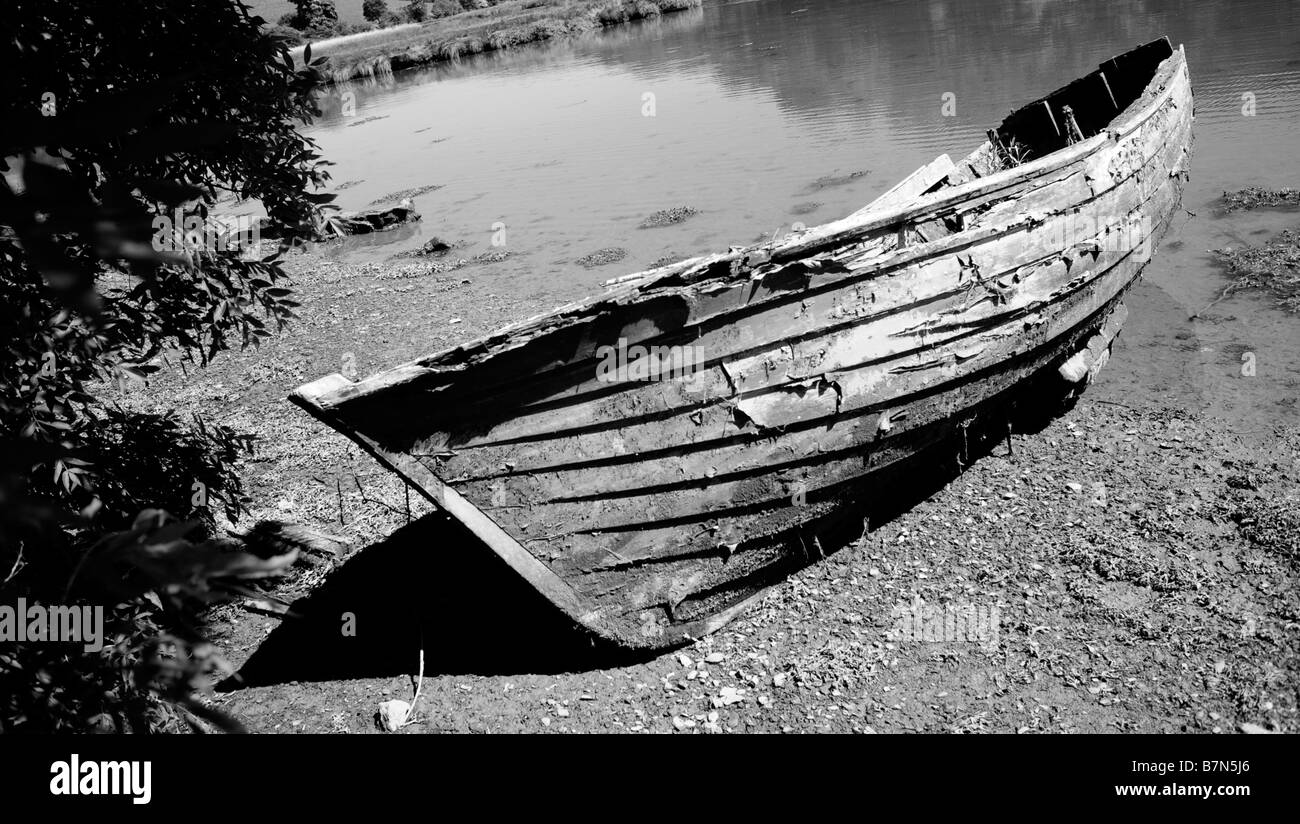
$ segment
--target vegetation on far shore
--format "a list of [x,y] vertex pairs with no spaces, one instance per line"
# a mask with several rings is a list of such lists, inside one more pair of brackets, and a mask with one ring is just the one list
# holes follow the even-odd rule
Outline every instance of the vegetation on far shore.
[[[510,0],[390,0],[367,0],[363,0],[361,11],[364,22],[350,22],[339,18],[336,0],[292,0],[295,10],[278,17],[271,31],[294,45],[302,45],[306,42],[386,30],[394,27],[448,17],[466,12],[490,7]],[[254,13],[260,12],[258,0],[245,0],[251,3]]]
[[[610,25],[654,17],[664,13],[699,7],[703,0],[503,0],[489,6],[487,0],[439,0],[433,3],[394,4],[403,9],[422,8],[426,10],[399,16],[387,11],[376,23],[393,26],[391,30],[381,29],[371,36],[330,43],[313,43],[312,54],[329,58],[326,74],[335,84],[357,78],[389,74],[397,70],[586,32]],[[299,18],[308,39],[367,31],[366,27],[350,26],[326,19],[322,24],[315,18]],[[290,14],[274,30],[292,40],[302,40],[299,30],[288,27]],[[418,27],[395,24],[413,21],[421,23]]]

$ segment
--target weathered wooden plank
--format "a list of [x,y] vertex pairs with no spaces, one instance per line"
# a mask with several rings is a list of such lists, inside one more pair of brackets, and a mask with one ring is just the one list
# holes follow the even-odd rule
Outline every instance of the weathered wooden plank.
[[[638,420],[638,413],[650,415],[676,405],[679,415],[717,415],[716,410],[700,409],[701,392],[687,393],[678,381],[633,384],[625,390],[642,396],[634,403],[621,403],[617,398],[601,400],[602,405],[588,410],[573,409],[570,430],[597,419],[617,421],[619,431],[610,437],[591,432],[580,436],[591,442],[590,452],[618,454],[662,444],[662,431],[653,431],[649,445],[634,446],[627,440],[626,427],[667,425],[662,417]],[[764,350],[749,359],[750,367],[738,366],[744,359],[726,364],[728,375],[706,374],[703,380],[709,390],[702,397],[718,397],[732,385],[745,392],[765,385],[751,377],[759,368],[768,368],[782,378],[773,383],[795,383],[805,376],[816,376],[820,364],[821,371],[838,368],[851,361],[829,359],[819,353],[814,360],[794,361],[790,358],[772,357],[778,350]],[[900,334],[917,323],[900,314],[878,321],[880,331],[870,340],[884,347],[878,350],[881,357],[909,351],[917,345],[925,346],[962,333],[958,327],[919,328],[914,342]],[[1021,236],[1010,236],[1006,247],[1017,251],[1017,257],[1000,261],[992,257],[979,259],[990,272],[985,278],[990,288],[1010,290],[1016,280],[1028,276],[1027,268],[1042,263],[1042,255],[1035,256],[1032,244],[1026,245]],[[463,452],[461,462],[488,467],[478,474],[496,474],[498,462],[528,459],[528,451],[521,446],[513,445],[507,448]],[[828,311],[818,309],[820,298],[809,298],[809,316],[802,321],[806,330],[824,329],[829,346],[837,344],[834,317],[845,307],[834,298]],[[932,302],[925,307],[930,314],[941,315],[969,302],[970,279],[964,285],[950,290],[940,303]],[[944,278],[953,283],[960,283],[957,266],[950,258],[933,262],[943,267]],[[534,452],[540,455],[551,455],[564,445],[538,443]],[[539,427],[543,436],[558,438],[567,436],[566,430]],[[1087,239],[1067,234],[1070,227],[1066,226],[1057,234],[1075,244]],[[843,345],[853,351],[867,339],[858,339]],[[563,422],[562,409],[543,413]],[[459,467],[453,462],[447,465],[453,475],[460,475]],[[698,433],[700,428],[698,419],[695,427],[677,427]],[[916,278],[922,270],[907,270],[911,277]],[[980,295],[994,294],[981,287]],[[792,372],[785,366],[794,366],[798,371]],[[980,257],[972,253],[968,260]],[[1073,223],[1077,228],[1087,224]]]
[[[633,564],[651,557],[660,557],[653,555],[642,557],[637,554],[638,549],[661,550],[671,555],[673,543],[665,538],[665,534],[681,536],[683,531],[674,527],[652,532],[639,532],[628,540],[633,543],[611,543],[610,533],[590,536],[587,560],[590,561],[591,553],[608,563],[616,565]],[[716,541],[700,546],[678,547],[678,551],[690,555],[694,554],[717,555],[720,548],[744,539],[743,535],[731,532],[715,523],[715,530],[710,535],[711,540],[716,537]],[[954,409],[941,407],[931,416],[931,420],[943,420],[953,415]],[[815,481],[810,483],[804,478],[809,487],[809,494],[816,494]],[[757,520],[751,517],[744,521],[751,530]],[[1094,299],[1104,298],[1106,291],[1095,292]],[[1137,267],[1144,261],[1133,260],[1130,265]],[[1044,337],[1050,339],[1053,332],[1044,332]],[[580,543],[589,539],[579,536],[576,540]],[[910,430],[904,425],[899,431],[904,433]],[[1131,280],[1132,273],[1125,273],[1124,277]],[[798,510],[810,514],[818,510]],[[634,511],[641,508],[636,506],[629,508]],[[909,416],[919,420],[921,415]],[[971,394],[967,393],[961,397],[969,398]],[[906,448],[904,455],[913,451]]]
[[[954,284],[938,299],[924,303],[925,316],[890,314],[884,308],[862,319],[855,307],[878,303],[859,294],[855,305],[839,294],[806,299],[805,315],[788,322],[784,331],[793,338],[809,334],[810,355],[794,352],[804,344],[784,342],[726,362],[723,368],[705,372],[691,393],[681,382],[632,383],[624,391],[638,394],[638,401],[620,405],[618,398],[605,398],[590,407],[549,410],[534,417],[523,414],[509,435],[548,435],[546,442],[495,447],[455,444],[464,451],[444,465],[451,477],[497,475],[505,462],[519,470],[552,464],[571,452],[578,461],[594,455],[616,455],[669,446],[675,432],[690,441],[725,435],[734,421],[730,409],[700,406],[706,398],[730,398],[780,384],[793,385],[857,363],[855,352],[871,352],[878,360],[912,352],[970,334],[959,322],[977,323],[1000,306],[1014,310],[1017,301],[1033,297],[1032,287],[1043,281],[1041,265],[1058,255],[1056,241],[1068,248],[1092,241],[1101,247],[1110,243],[1105,237],[1080,235],[1089,224],[1069,215],[1059,215],[1029,230],[1006,236],[998,247],[973,247],[962,260],[978,262],[984,282],[972,295],[972,278],[962,280],[960,263],[952,257],[931,260],[926,267],[901,270],[900,277],[911,291],[928,282]],[[1096,207],[1110,214],[1125,214],[1131,209],[1122,199],[1162,178],[1157,173],[1094,200]],[[614,430],[569,434],[584,424],[614,420],[618,425]],[[636,414],[653,415],[675,405],[678,418],[693,417],[693,425],[656,416],[639,420]],[[727,344],[720,335],[700,338],[707,350]],[[838,314],[857,324],[834,332]],[[1034,237],[1057,239],[1047,246],[1035,245]],[[925,317],[939,319],[933,326],[918,325]],[[738,327],[729,327],[729,333],[734,339]],[[500,437],[498,429],[485,437]]]
[[[713,408],[677,425],[691,433],[686,444],[664,438],[663,428],[673,421],[650,421],[641,425],[651,431],[640,445],[647,445],[646,461],[659,454],[675,470],[680,459],[707,460],[709,465],[724,470],[704,455],[703,447],[733,436],[744,445],[743,429],[737,425],[732,408],[739,408],[750,422],[776,429],[802,424],[820,424],[822,418],[895,399],[924,386],[907,387],[925,372],[916,366],[945,358],[977,366],[987,358],[980,338],[996,332],[998,325],[1024,316],[1032,306],[1050,299],[1088,267],[1097,273],[1124,255],[1123,249],[1103,249],[1097,253],[1077,250],[1068,266],[1058,251],[1040,256],[1022,277],[1022,282],[1008,288],[1003,301],[979,300],[964,306],[956,302],[947,314],[933,313],[934,326],[906,335],[917,320],[907,316],[894,316],[847,330],[838,337],[813,342],[822,347],[808,355],[793,348],[772,352],[770,368],[779,373],[809,375],[804,381],[786,382],[774,392],[747,394],[732,400],[732,405]],[[481,469],[477,476],[493,478],[553,468],[561,469],[571,453],[575,468],[598,484],[598,474],[590,474],[591,465],[582,461],[631,454],[605,448],[628,444],[630,425],[613,433],[617,441],[602,442],[596,432],[570,441],[468,452],[500,461],[510,457],[516,462],[510,474]],[[728,364],[737,386],[743,388],[746,369],[761,376],[764,364],[742,360]],[[568,479],[565,489],[582,489],[583,480]]]
[[[964,381],[1015,359],[1078,324],[1116,295],[1147,261],[1126,250],[1097,258],[1097,274],[1081,274],[1038,299],[1029,309],[979,335],[981,350],[963,359],[954,346],[937,346],[924,367],[897,375],[887,388],[880,369],[870,368],[836,374],[843,398],[827,392],[803,398],[784,394],[775,396],[788,407],[787,413],[826,424],[813,429],[771,429],[774,435],[725,447],[690,455],[688,462],[669,457],[641,463],[609,466],[594,476],[605,495],[575,496],[571,491],[579,481],[569,472],[535,473],[466,486],[467,494],[486,508],[498,506],[527,523],[560,523],[562,532],[622,530],[674,519],[710,517],[710,513],[787,499],[795,482],[812,491],[864,474],[859,449],[903,431],[958,412],[961,404],[974,404],[1020,379],[1021,372],[1005,370],[977,385]],[[928,391],[947,385],[944,401],[929,420],[916,409],[935,403]],[[637,474],[643,470],[668,489],[643,491],[637,482]],[[1160,208],[1169,206],[1176,195],[1174,182],[1166,177]],[[890,406],[872,414],[849,417],[839,410],[874,409],[882,403]],[[745,474],[745,468],[764,471]]]
[[942,154],[934,160],[917,169],[893,187],[864,207],[849,215],[849,219],[858,219],[874,210],[884,210],[900,208],[937,186],[955,170],[955,165],[947,154]]
[[[708,535],[719,543],[711,547],[700,545],[698,532],[668,527],[638,532],[622,544],[609,544],[609,535],[571,536],[569,542],[616,552],[620,556],[635,554],[637,546],[658,546],[661,551],[646,557],[654,563],[642,568],[637,561],[611,563],[612,553],[602,550],[605,564],[587,569],[575,566],[575,586],[586,595],[602,597],[613,593],[611,581],[622,581],[622,592],[636,591],[636,604],[625,604],[625,609],[643,609],[657,598],[668,607],[686,597],[680,582],[688,580],[697,588],[727,586],[729,581],[745,578],[755,566],[784,564],[789,552],[802,553],[809,542],[815,542],[815,533],[806,532],[840,504],[818,500],[810,493],[805,506],[774,509],[757,518],[751,514],[708,521]],[[1021,364],[1026,371],[1034,371],[1082,344],[1092,328],[1104,331],[1117,321],[1107,320],[1108,306],[1068,336],[1063,336],[1040,351],[1037,362]],[[930,444],[942,435],[932,431],[944,427],[951,433],[958,423],[969,422],[971,417],[949,416],[926,428],[905,431],[888,443],[896,446],[920,432]],[[760,534],[762,528],[785,529],[786,554],[773,556],[771,544],[777,533]],[[891,458],[873,449],[873,473],[880,472]],[[1171,211],[1156,228],[1157,235],[1166,228]],[[901,452],[911,454],[925,445],[917,443]],[[789,530],[795,530],[803,537],[797,538]],[[1115,306],[1120,298],[1114,297],[1110,305]],[[1181,180],[1173,184],[1181,190]]]
[[[456,485],[487,508],[542,504],[550,500],[576,500],[662,486],[717,483],[730,476],[760,469],[778,473],[786,466],[798,465],[808,457],[876,440],[882,416],[903,398],[990,367],[1011,353],[1005,346],[989,345],[1012,340],[1006,325],[1034,322],[1036,312],[1060,296],[1047,291],[994,322],[972,339],[936,345],[904,360],[845,368],[831,375],[835,388],[811,386],[802,394],[792,392],[763,396],[772,402],[763,411],[742,402],[739,406],[752,421],[760,422],[769,414],[780,419],[779,425],[756,426],[747,434],[737,428],[732,439],[724,437],[705,440],[692,450],[656,450],[642,454],[636,462],[563,465],[554,457],[549,468]],[[1128,253],[1108,252],[1089,262],[1098,274]],[[869,414],[873,416],[853,424],[852,418]],[[1070,281],[1061,277],[1059,290]]]
[[[638,592],[642,605],[656,598],[668,603],[682,599],[692,587],[714,586],[750,573],[752,561],[746,557],[756,550],[770,556],[768,543],[774,535],[787,534],[785,554],[803,554],[815,540],[815,524],[842,505],[843,492],[832,492],[833,497],[817,501],[818,491],[807,491],[807,503],[800,507],[785,506],[715,518],[690,531],[669,525],[633,531],[568,536],[566,552],[556,556],[554,563],[584,595],[602,593],[613,596],[611,581]],[[947,438],[976,412],[969,411],[967,418],[937,417],[930,426],[905,432],[887,446],[873,452],[872,473],[878,473],[891,466],[910,459]],[[1046,365],[1068,350],[1073,338],[1057,339],[1040,357],[1022,364],[1027,373]],[[852,490],[858,482],[851,479],[839,489]],[[778,563],[780,558],[766,557],[762,563]],[[799,544],[791,531],[804,534]],[[690,587],[680,585],[685,580],[692,582]]]

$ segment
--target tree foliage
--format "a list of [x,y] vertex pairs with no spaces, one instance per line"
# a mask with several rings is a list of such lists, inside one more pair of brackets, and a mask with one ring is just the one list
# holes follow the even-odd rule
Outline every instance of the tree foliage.
[[412,22],[422,22],[430,18],[429,9],[429,5],[427,0],[409,0],[404,9],[404,13],[407,19]]
[[[216,512],[238,519],[245,503],[233,465],[246,442],[225,427],[121,410],[112,402],[120,388],[145,384],[165,354],[202,365],[229,347],[255,344],[292,319],[295,305],[280,265],[283,246],[270,252],[205,243],[160,246],[161,226],[218,228],[211,211],[222,196],[258,202],[292,240],[316,232],[331,196],[315,193],[329,178],[315,145],[298,131],[314,115],[321,60],[296,67],[283,40],[263,32],[263,21],[237,0],[138,0],[121,4],[82,0],[19,0],[7,10],[5,122],[0,160],[0,595],[58,600],[100,598],[111,607],[117,651],[88,659],[52,644],[0,655],[0,692],[13,696],[2,720],[15,727],[69,726],[96,702],[77,698],[77,712],[55,713],[48,704],[64,685],[49,673],[131,668],[129,685],[96,700],[145,720],[154,695],[186,702],[194,673],[212,665],[185,609],[274,566],[211,534]],[[112,580],[138,582],[123,592],[86,571],[98,569]]]
[[295,28],[318,37],[327,37],[334,32],[338,24],[338,16],[333,0],[294,0],[296,8],[296,18],[293,24]]

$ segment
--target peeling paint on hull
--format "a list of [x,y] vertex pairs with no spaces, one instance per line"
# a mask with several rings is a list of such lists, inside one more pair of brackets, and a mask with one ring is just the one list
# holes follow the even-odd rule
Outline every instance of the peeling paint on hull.
[[[355,383],[334,374],[297,389],[292,400],[351,437],[453,516],[576,622],[623,646],[662,648],[720,627],[777,578],[821,556],[823,535],[859,503],[862,490],[1004,409],[1032,381],[1094,375],[1123,319],[1122,296],[1139,275],[1180,201],[1194,114],[1184,54],[1161,39],[1109,60],[1093,73],[1014,113],[971,155],[955,164],[943,155],[852,216],[766,245],[686,261],[619,279],[600,295]],[[665,380],[611,379],[603,366],[614,348],[680,367]],[[1064,109],[1079,120],[1059,129]]]

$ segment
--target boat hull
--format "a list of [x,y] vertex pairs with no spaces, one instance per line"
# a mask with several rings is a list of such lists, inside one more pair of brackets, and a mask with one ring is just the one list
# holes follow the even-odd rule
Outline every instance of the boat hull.
[[[355,384],[334,375],[300,388],[293,400],[351,437],[469,528],[512,568],[576,621],[623,647],[664,647],[709,632],[726,622],[771,583],[841,543],[841,532],[872,522],[877,491],[960,456],[971,431],[999,424],[1020,397],[1090,381],[1123,320],[1123,294],[1139,276],[1178,205],[1187,171],[1193,111],[1184,55],[1157,41],[1101,66],[1109,99],[1126,64],[1151,63],[1150,77],[1094,136],[1018,164],[1000,132],[957,165],[943,157],[850,218],[760,247],[685,262],[623,280],[602,295]],[[1053,101],[1079,99],[1079,84],[1100,88],[1090,74],[1044,103],[1052,127],[1061,131]],[[1012,117],[1034,117],[1029,106]]]

